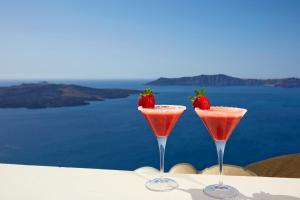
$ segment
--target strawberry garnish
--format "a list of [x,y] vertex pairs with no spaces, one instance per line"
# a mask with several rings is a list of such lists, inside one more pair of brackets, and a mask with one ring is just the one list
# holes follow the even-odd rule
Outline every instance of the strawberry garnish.
[[138,102],[138,106],[142,106],[144,108],[154,108],[155,106],[155,99],[153,91],[150,89],[148,88],[144,90],[140,95]]
[[205,110],[209,110],[210,108],[210,102],[208,98],[204,95],[205,93],[206,92],[204,88],[200,90],[200,91],[196,89],[195,92],[196,95],[189,98],[192,100],[193,108],[199,108]]

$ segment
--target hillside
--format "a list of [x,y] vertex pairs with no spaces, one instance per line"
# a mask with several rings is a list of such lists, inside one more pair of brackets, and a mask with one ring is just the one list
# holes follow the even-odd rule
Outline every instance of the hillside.
[[153,81],[152,81],[146,84],[149,85],[155,85],[159,86],[176,85],[190,85],[211,86],[265,86],[284,87],[289,88],[296,87],[300,87],[300,79],[292,77],[293,78],[273,79],[245,79],[234,77],[229,76],[222,74],[218,74],[216,75],[202,75],[189,77],[171,78],[163,78],[163,77]]

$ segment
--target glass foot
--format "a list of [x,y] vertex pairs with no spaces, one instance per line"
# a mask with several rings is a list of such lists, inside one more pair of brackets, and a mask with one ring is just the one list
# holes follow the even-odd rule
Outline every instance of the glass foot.
[[239,195],[239,194],[238,190],[230,186],[226,185],[221,185],[215,184],[217,185],[212,185],[208,186],[203,190],[205,194],[211,197],[218,199],[226,199],[235,197]]
[[177,188],[178,186],[177,182],[169,178],[155,178],[155,179],[147,181],[145,185],[146,187],[147,188],[152,191],[158,191],[162,192],[166,191],[170,191]]

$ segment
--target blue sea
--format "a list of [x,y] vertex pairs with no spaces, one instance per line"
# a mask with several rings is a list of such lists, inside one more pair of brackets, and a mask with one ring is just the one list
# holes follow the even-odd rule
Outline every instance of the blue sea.
[[[137,95],[133,95],[127,98],[108,100],[100,102],[93,102],[89,105],[85,106],[58,108],[36,109],[0,109],[0,163],[8,163],[89,168],[100,168],[130,170],[143,166],[152,166],[158,168],[159,164],[159,158],[157,142],[155,137],[145,120],[137,110]],[[279,155],[300,152],[300,88],[250,87],[206,87],[207,95],[213,105],[234,106],[248,109],[247,113],[233,133],[226,146],[224,162],[243,166],[256,161]],[[217,163],[217,156],[214,144],[203,124],[192,109],[188,96],[193,95],[194,86],[156,86],[151,88],[157,92],[156,99],[158,104],[179,104],[186,105],[187,109],[179,121],[168,139],[166,150],[166,170],[176,164],[183,162],[191,163],[200,170]],[[121,88],[144,89],[146,81],[138,81],[49,81],[60,83],[70,83],[100,88]],[[1,86],[16,84],[24,81],[0,81]]]

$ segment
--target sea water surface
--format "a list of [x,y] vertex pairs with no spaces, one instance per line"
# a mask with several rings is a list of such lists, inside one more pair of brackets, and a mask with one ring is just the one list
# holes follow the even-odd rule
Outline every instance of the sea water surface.
[[[133,95],[127,98],[108,100],[100,102],[94,102],[86,106],[39,109],[0,109],[0,163],[9,163],[91,168],[99,168],[132,170],[142,166],[152,166],[158,168],[159,164],[159,158],[157,142],[147,123],[137,109],[137,95]],[[256,161],[279,155],[300,152],[300,88],[248,87],[206,87],[207,93],[213,105],[217,105],[241,107],[248,109],[247,113],[233,133],[226,146],[224,162],[243,166]],[[157,92],[156,99],[158,104],[177,104],[186,105],[187,109],[179,121],[168,139],[166,151],[166,170],[175,164],[183,162],[191,163],[200,170],[217,163],[217,156],[214,144],[203,124],[193,110],[188,96],[193,95],[194,86],[154,86],[150,87]],[[145,81],[49,81],[60,83],[71,83],[99,88],[122,88],[143,89]],[[7,82],[1,81],[0,85],[10,85],[19,83],[22,81],[13,81]]]

